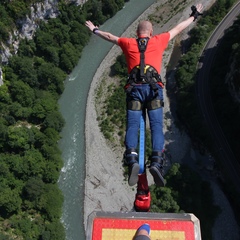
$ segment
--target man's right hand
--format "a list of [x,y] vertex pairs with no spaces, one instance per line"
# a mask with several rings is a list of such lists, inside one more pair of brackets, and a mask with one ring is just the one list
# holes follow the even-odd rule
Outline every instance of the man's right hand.
[[192,13],[189,15],[192,16],[194,17],[194,22],[196,20],[198,16],[203,15],[201,12],[203,8],[202,4],[197,4],[197,6],[194,6],[194,5],[191,7]]

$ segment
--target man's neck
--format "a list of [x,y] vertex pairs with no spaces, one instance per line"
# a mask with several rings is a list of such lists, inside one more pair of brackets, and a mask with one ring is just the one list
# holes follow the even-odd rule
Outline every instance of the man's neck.
[[149,38],[151,37],[147,34],[142,34],[138,35],[138,38]]

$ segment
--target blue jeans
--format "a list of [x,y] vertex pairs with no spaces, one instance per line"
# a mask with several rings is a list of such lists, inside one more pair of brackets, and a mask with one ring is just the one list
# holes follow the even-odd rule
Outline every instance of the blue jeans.
[[144,235],[140,235],[133,238],[135,240],[150,240],[150,237]]
[[[156,109],[147,111],[150,125],[151,133],[152,151],[162,151],[164,148],[163,122],[163,107],[161,107]],[[139,110],[127,110],[127,126],[125,138],[125,143],[126,149],[133,148],[137,149],[138,143],[138,134],[140,123],[140,118],[143,110],[137,111]],[[135,100],[139,101],[144,104],[154,99],[155,94],[150,85],[148,84],[142,84],[134,86],[134,87],[130,94],[127,95],[127,101]],[[156,98],[163,101],[163,90],[160,86],[156,84],[158,88],[158,94]]]

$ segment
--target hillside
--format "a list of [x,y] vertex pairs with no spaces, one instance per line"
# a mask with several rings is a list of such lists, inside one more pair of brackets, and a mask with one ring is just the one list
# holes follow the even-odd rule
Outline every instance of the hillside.
[[43,239],[60,240],[65,238],[65,231],[60,220],[62,214],[63,196],[57,184],[63,163],[58,145],[60,138],[60,133],[64,125],[64,120],[59,111],[58,100],[64,90],[64,80],[76,65],[81,55],[82,50],[87,43],[91,34],[84,26],[86,19],[97,20],[100,25],[123,7],[125,1],[99,2],[87,2],[82,6],[73,1],[2,1],[0,6],[1,22],[0,38],[1,46],[0,50],[1,55],[0,118],[0,164],[1,168],[0,183],[1,194],[0,199],[0,239]]

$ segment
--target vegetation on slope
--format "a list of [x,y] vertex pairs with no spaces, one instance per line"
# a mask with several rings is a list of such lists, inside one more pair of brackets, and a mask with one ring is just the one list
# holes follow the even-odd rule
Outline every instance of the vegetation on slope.
[[[25,39],[20,42],[18,53],[10,58],[8,65],[3,66],[4,83],[0,88],[0,220],[0,239],[25,239],[58,240],[65,239],[64,229],[60,221],[63,199],[62,194],[57,185],[60,170],[63,164],[60,151],[57,144],[60,138],[60,132],[65,123],[59,111],[58,100],[64,90],[64,81],[67,75],[76,65],[81,55],[81,51],[88,41],[91,34],[84,25],[87,18],[101,25],[105,20],[115,14],[124,4],[124,0],[100,1],[94,0],[86,2],[82,7],[60,1],[59,6],[60,16],[55,19],[50,19],[46,22],[39,22],[39,26],[33,39],[29,41]],[[11,1],[3,1],[0,6],[1,21],[0,26],[0,40],[6,45],[11,31],[18,26],[18,21],[29,14],[30,4],[41,1],[24,1],[15,0]]]

